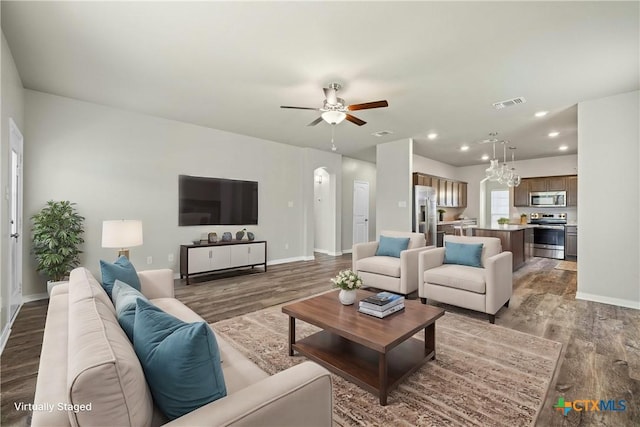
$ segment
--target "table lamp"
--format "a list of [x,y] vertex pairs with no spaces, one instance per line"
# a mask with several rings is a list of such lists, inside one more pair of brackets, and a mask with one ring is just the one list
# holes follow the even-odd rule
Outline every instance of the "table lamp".
[[143,244],[143,239],[142,222],[138,220],[108,220],[103,221],[102,232],[102,248],[119,248],[118,256],[124,256],[129,258],[129,247],[139,246]]

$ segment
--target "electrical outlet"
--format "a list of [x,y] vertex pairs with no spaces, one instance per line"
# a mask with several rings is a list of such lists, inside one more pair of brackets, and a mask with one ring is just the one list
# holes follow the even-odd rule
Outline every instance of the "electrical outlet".
[[150,264],[148,265],[152,264],[153,260],[152,262],[152,256],[148,256],[147,259],[147,264]]
[[287,243],[285,243],[285,250],[289,249],[289,244]]
[[174,260],[174,254],[172,253],[171,252],[168,256],[168,262],[173,262]]

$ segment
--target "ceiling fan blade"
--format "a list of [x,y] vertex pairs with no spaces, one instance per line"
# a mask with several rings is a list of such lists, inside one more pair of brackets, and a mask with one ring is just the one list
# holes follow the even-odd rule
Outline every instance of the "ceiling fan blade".
[[324,88],[323,89],[327,103],[331,105],[335,105],[337,102],[336,88]]
[[348,114],[346,114],[346,120],[347,120],[359,126],[366,124],[366,122],[352,115]]
[[358,104],[350,105],[346,107],[348,111],[352,111],[359,110],[386,107],[388,106],[388,102],[385,100],[380,100],[382,101],[378,101]]
[[306,126],[314,126],[323,121],[322,117],[319,117],[313,121]]
[[318,108],[304,107],[286,106],[281,106],[280,108],[292,109],[296,109],[311,110],[320,111],[320,109]]

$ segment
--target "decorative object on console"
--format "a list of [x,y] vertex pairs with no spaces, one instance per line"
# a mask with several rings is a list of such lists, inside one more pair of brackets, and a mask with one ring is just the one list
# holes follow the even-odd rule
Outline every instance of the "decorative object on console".
[[247,231],[247,237],[249,241],[253,241],[255,240],[255,236],[254,233],[249,231],[248,233]]
[[335,287],[340,288],[339,297],[340,302],[344,305],[351,305],[355,303],[356,297],[356,290],[362,286],[362,280],[356,273],[349,269],[340,271],[336,277],[330,280],[334,285]]
[[245,234],[246,228],[243,228],[243,229],[237,232],[236,233],[236,240],[241,240],[243,239]]
[[217,233],[213,232],[209,232],[211,233],[208,233],[208,242],[211,243],[216,243],[218,242],[218,238]]
[[142,222],[138,220],[126,220],[109,220],[103,221],[102,234],[102,248],[119,248],[118,256],[122,256],[129,257],[129,247],[139,246],[143,244],[143,235]]
[[222,241],[225,242],[230,242],[232,240],[232,236],[231,232],[224,232],[222,237]]
[[[83,226],[84,217],[80,216],[74,208],[75,204],[68,201],[48,201],[45,207],[32,217],[33,223],[33,251],[37,264],[37,271],[45,274],[52,281],[60,281],[69,275],[71,269],[79,265],[79,245],[84,242],[82,235],[84,231]],[[10,237],[18,237],[16,233]],[[61,234],[62,229],[65,233]]]

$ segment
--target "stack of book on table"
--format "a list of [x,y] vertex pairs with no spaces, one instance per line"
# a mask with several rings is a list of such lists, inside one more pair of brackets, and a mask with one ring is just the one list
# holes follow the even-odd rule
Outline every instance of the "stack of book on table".
[[387,292],[382,292],[363,299],[359,303],[359,312],[377,317],[382,318],[401,310],[405,307],[404,302],[405,298],[403,296]]

